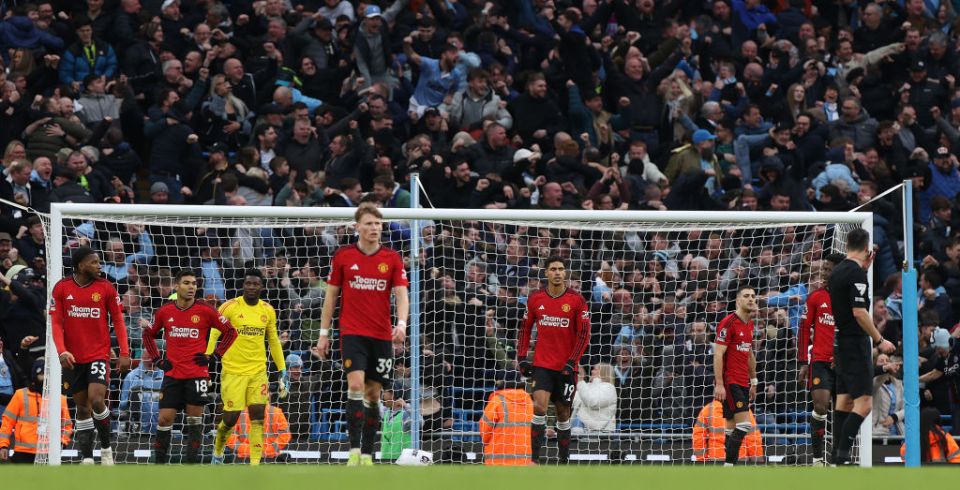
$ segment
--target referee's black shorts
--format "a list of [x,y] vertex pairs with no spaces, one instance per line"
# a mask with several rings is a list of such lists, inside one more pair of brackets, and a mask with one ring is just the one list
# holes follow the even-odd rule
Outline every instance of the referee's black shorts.
[[834,353],[836,381],[836,391],[838,395],[845,394],[855,399],[865,395],[872,395],[872,390],[874,369],[872,359],[872,345],[869,337],[837,337],[835,341]]

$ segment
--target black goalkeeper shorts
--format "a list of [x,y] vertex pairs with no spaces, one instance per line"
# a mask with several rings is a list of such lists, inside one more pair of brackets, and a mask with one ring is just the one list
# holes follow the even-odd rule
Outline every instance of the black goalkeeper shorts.
[[533,383],[532,387],[534,391],[547,391],[551,393],[550,400],[556,404],[572,405],[576,390],[576,382],[563,375],[560,371],[557,371],[546,368],[534,366],[532,375]]
[[836,393],[849,395],[853,399],[872,394],[874,371],[872,357],[872,346],[868,337],[836,337],[834,353],[836,380]]

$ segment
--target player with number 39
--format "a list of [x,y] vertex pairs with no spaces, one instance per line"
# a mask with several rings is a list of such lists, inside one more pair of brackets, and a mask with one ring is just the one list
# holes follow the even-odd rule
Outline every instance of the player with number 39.
[[[402,344],[406,337],[406,321],[409,310],[408,282],[402,258],[397,252],[380,244],[383,225],[381,213],[372,204],[361,204],[355,214],[359,239],[356,244],[340,248],[333,257],[322,310],[320,335],[317,346],[320,356],[326,356],[330,347],[330,328],[335,308],[342,294],[340,321],[341,333],[341,359],[347,380],[347,414],[350,451],[347,466],[371,466],[375,438],[380,422],[379,402],[383,383],[392,383],[393,361],[392,343]],[[396,299],[396,326],[391,323],[391,293]]]

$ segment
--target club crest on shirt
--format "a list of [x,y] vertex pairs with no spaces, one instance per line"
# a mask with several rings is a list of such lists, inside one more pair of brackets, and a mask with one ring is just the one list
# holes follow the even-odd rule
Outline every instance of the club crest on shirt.
[[192,323],[196,324],[199,323],[200,320],[200,316],[198,315],[193,315],[191,318]]
[[561,308],[564,313],[566,313],[570,312],[571,308],[572,307],[568,304],[563,304]]
[[92,301],[94,302],[98,302],[102,299],[102,295],[98,292],[94,292],[91,297]]
[[388,272],[389,268],[389,266],[385,263],[380,263],[377,267],[379,272],[384,274]]
[[737,408],[742,408],[743,406],[743,402],[738,400],[736,404]]
[[344,363],[344,367],[349,369],[352,365],[352,360],[348,358],[349,359],[345,359]]
[[235,403],[231,400],[229,401],[227,401],[227,406],[228,408],[232,408],[234,404]]
[[819,385],[821,381],[822,380],[818,377],[815,377],[812,382],[814,386],[815,385]]
[[267,316],[265,315],[261,315],[260,320],[262,322],[267,322]]

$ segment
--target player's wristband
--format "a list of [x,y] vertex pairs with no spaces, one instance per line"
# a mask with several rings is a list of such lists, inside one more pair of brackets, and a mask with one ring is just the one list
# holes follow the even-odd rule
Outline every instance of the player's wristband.
[[406,329],[407,325],[406,321],[402,320],[399,320],[397,323],[397,327],[400,328]]
[[319,335],[322,336],[329,336],[329,329],[323,328],[321,330],[320,328]]
[[872,344],[874,347],[878,347],[883,341],[885,339],[881,336],[880,340],[876,340],[870,339],[872,340]]
[[751,386],[758,386],[759,382],[758,378],[751,378],[750,383]]

